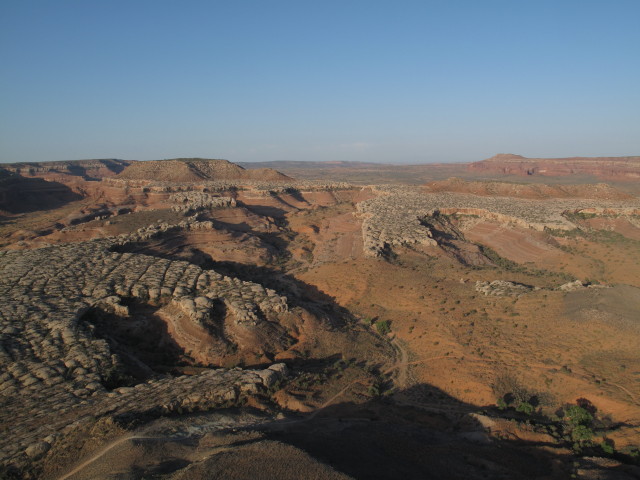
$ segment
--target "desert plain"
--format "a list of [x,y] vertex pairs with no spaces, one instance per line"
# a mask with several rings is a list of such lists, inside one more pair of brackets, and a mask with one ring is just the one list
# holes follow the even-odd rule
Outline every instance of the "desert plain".
[[632,479],[640,476],[640,157],[533,159],[503,153],[475,163],[406,166],[335,162],[279,162],[238,165],[224,160],[196,159],[133,161],[110,159],[0,165],[0,477],[5,478],[85,479],[98,478],[271,478]]

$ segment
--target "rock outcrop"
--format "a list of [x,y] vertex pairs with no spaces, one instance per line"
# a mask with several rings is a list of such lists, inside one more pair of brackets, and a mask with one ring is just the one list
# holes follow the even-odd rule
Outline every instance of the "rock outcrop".
[[475,290],[480,293],[484,294],[486,296],[520,296],[534,290],[535,288],[527,285],[501,280],[489,281],[477,281],[475,285]]
[[0,167],[25,177],[41,177],[50,180],[54,180],[63,181],[64,177],[72,177],[87,180],[93,180],[116,175],[129,165],[129,161],[114,159],[97,159],[93,160],[78,160],[25,163],[27,162],[4,164],[0,164]]
[[180,193],[176,193],[169,196],[169,201],[176,204],[172,208],[172,210],[185,213],[192,213],[203,210],[213,208],[236,207],[236,201],[233,197],[219,196],[214,196],[210,194],[201,192],[182,192]]
[[430,193],[416,187],[394,187],[376,187],[377,197],[357,204],[357,214],[362,220],[362,228],[365,254],[369,256],[379,256],[390,248],[405,245],[438,245],[426,219],[435,215],[464,215],[481,217],[524,228],[529,228],[540,231],[547,229],[556,230],[570,230],[576,228],[576,224],[566,217],[566,212],[596,211],[613,212],[619,215],[637,216],[640,211],[640,201],[635,199],[612,201],[581,199],[558,199],[552,203],[547,201],[498,197],[490,197],[446,192]]
[[156,414],[203,409],[237,402],[241,396],[265,390],[283,373],[281,367],[263,371],[213,369],[199,375],[174,377],[157,375],[134,386],[117,387],[122,366],[128,360],[112,349],[114,332],[103,333],[100,325],[87,319],[87,315],[115,315],[123,328],[132,328],[145,320],[132,317],[127,302],[165,312],[167,339],[186,356],[193,353],[199,363],[213,366],[223,364],[227,354],[236,359],[243,352],[243,342],[249,342],[253,352],[271,355],[286,349],[295,341],[288,333],[296,321],[294,313],[290,312],[285,298],[257,284],[203,270],[189,263],[131,253],[117,253],[118,247],[175,228],[205,228],[194,221],[180,226],[161,225],[125,236],[18,252],[0,251],[0,400],[4,406],[0,412],[0,422],[13,433],[0,439],[0,456],[5,463],[20,465],[45,453],[42,442],[49,436],[59,434],[75,422],[102,415],[129,412]]
[[272,169],[247,170],[226,160],[192,158],[188,159],[179,159],[148,161],[134,161],[117,176],[122,179],[179,182],[196,182],[206,180],[227,180],[234,179],[272,181],[290,181],[290,178]]
[[580,157],[558,158],[527,158],[519,155],[509,154],[499,154],[488,159],[470,164],[467,169],[475,172],[525,176],[529,175],[552,176],[583,175],[591,175],[601,178],[617,180],[638,180],[640,176],[640,156],[620,157]]

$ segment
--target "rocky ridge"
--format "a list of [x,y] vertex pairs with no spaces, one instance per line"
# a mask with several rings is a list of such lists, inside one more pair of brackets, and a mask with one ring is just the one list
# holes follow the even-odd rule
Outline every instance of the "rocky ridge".
[[473,171],[525,176],[537,175],[546,176],[591,175],[602,178],[622,180],[637,180],[640,176],[640,157],[636,156],[622,157],[580,157],[558,158],[527,158],[519,155],[509,154],[499,154],[488,159],[470,164],[467,169]]
[[300,191],[325,191],[350,189],[354,186],[346,182],[304,181],[293,180],[285,182],[254,179],[238,179],[204,180],[192,182],[181,182],[165,181],[154,179],[130,179],[117,177],[103,178],[101,184],[121,188],[144,188],[144,192],[161,193],[199,191],[207,193],[240,190],[259,191],[275,193],[282,193]]
[[271,169],[246,170],[242,167],[226,160],[193,158],[179,159],[131,162],[117,177],[122,179],[167,181],[172,182],[188,182],[208,180],[239,179],[270,181],[290,181],[289,177]]
[[480,293],[484,294],[486,296],[520,296],[536,289],[538,289],[530,286],[503,280],[495,280],[490,282],[486,281],[477,281],[475,285],[475,290]]
[[115,159],[93,159],[91,160],[77,160],[63,161],[18,163],[0,164],[0,168],[26,177],[41,176],[64,176],[77,177],[85,179],[96,179],[116,175],[132,162]]
[[546,229],[561,230],[571,230],[577,226],[565,216],[565,212],[579,212],[602,211],[624,216],[637,217],[640,213],[640,201],[636,199],[612,201],[581,199],[558,199],[552,203],[535,200],[480,196],[447,192],[430,193],[418,188],[390,186],[384,187],[372,187],[379,195],[375,198],[357,203],[357,214],[362,220],[364,251],[367,256],[379,256],[391,247],[405,245],[438,245],[425,219],[437,213],[448,215],[473,215],[521,227],[542,231]]
[[[236,401],[245,393],[256,392],[268,387],[282,371],[272,369],[267,371],[217,370],[189,377],[165,377],[109,392],[106,386],[110,375],[120,367],[121,361],[106,341],[96,336],[94,326],[84,320],[84,316],[95,308],[127,316],[127,306],[120,303],[125,298],[174,309],[182,323],[173,327],[187,329],[186,334],[176,331],[174,338],[188,354],[192,347],[206,357],[215,364],[227,347],[226,340],[212,334],[209,325],[219,323],[222,319],[212,317],[212,303],[221,301],[238,335],[272,334],[286,337],[286,329],[277,323],[278,317],[289,312],[286,299],[260,285],[221,275],[213,271],[205,271],[189,263],[130,253],[117,253],[117,247],[157,235],[174,228],[210,228],[192,219],[181,225],[157,225],[128,236],[43,248],[22,252],[0,251],[0,295],[3,299],[0,308],[0,397],[4,406],[0,414],[1,423],[12,430],[0,439],[0,456],[6,464],[21,465],[44,452],[56,437],[76,422],[96,415],[121,413],[127,411],[165,413],[180,408],[201,409]],[[207,335],[204,342],[188,337],[195,330]]]
[[191,213],[207,209],[215,208],[234,207],[236,206],[236,201],[233,197],[215,196],[202,192],[191,192],[186,192],[176,193],[169,196],[169,201],[176,204],[172,208],[174,211],[186,213]]

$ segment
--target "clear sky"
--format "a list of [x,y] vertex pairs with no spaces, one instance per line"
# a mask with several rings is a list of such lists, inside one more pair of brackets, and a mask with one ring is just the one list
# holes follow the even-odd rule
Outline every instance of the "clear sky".
[[501,152],[535,156],[640,155],[640,0],[439,0],[404,1],[296,0],[171,0],[0,0],[0,162],[94,158],[153,159],[195,156],[243,161],[292,160],[345,160],[407,163],[480,160]]

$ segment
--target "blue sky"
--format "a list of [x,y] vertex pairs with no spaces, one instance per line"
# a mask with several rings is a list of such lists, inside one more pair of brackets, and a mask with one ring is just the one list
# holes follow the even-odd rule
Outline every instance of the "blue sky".
[[481,160],[501,151],[535,156],[640,155],[640,0],[535,0],[311,1],[83,0],[1,0],[0,5],[0,162],[91,158],[151,159],[198,156],[243,161],[292,160],[342,160],[410,163]]

